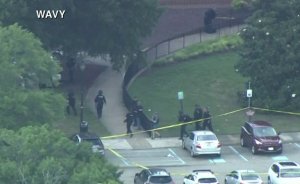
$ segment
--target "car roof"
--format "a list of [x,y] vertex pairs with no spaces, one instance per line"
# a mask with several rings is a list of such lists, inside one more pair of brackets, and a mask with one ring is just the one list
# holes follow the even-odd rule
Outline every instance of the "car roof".
[[282,161],[274,163],[277,164],[279,167],[284,168],[300,168],[300,165],[298,163],[291,161]]
[[269,122],[260,120],[256,121],[250,122],[246,122],[251,126],[254,127],[263,126],[267,126],[272,127],[272,126]]
[[199,131],[191,131],[196,135],[216,135],[212,132],[207,130],[203,130]]
[[198,178],[216,178],[212,171],[210,170],[193,170],[193,175],[194,173],[197,177]]
[[150,168],[148,169],[147,169],[151,176],[170,176],[170,175],[165,169],[157,168]]

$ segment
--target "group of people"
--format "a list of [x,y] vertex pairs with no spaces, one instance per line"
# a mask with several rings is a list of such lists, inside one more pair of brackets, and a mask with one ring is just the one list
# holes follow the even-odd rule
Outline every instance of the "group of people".
[[178,138],[182,139],[185,133],[186,135],[187,133],[186,128],[187,124],[184,124],[191,121],[195,121],[195,130],[204,130],[209,129],[207,130],[213,131],[212,122],[210,113],[206,107],[205,108],[201,108],[200,105],[196,104],[195,107],[193,114],[193,118],[191,117],[187,114],[183,113],[183,111],[179,111],[178,117],[178,121],[183,123],[180,128],[180,137]]

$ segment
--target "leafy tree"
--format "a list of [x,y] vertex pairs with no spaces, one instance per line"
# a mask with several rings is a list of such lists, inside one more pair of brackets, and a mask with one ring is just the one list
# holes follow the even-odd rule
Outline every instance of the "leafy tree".
[[17,128],[31,124],[40,123],[50,123],[62,117],[64,112],[65,101],[63,96],[49,89],[40,89],[41,84],[48,86],[53,85],[58,82],[54,80],[60,70],[60,67],[56,61],[43,49],[39,40],[35,38],[33,34],[23,29],[17,25],[12,25],[8,27],[0,27],[0,38],[1,42],[0,53],[0,61],[1,65],[0,70],[0,97],[0,123],[1,127],[10,128]]
[[[104,0],[98,1],[90,0],[86,1],[80,0],[54,0],[50,1],[38,0],[25,0],[21,1],[17,0],[0,0],[0,7],[5,7],[0,15],[0,18],[5,26],[16,22],[35,33],[49,49],[53,49],[62,48],[66,55],[75,55],[76,53],[84,51],[91,55],[110,54],[111,60],[115,67],[118,68],[123,64],[123,56],[129,56],[136,52],[139,48],[140,42],[140,38],[147,36],[150,32],[152,27],[155,23],[159,16],[160,12],[157,7],[157,0]],[[44,10],[65,10],[65,19],[37,19],[36,10]]]
[[241,37],[243,38],[244,42],[241,52],[241,60],[238,64],[237,67],[242,74],[250,78],[254,92],[254,105],[270,108],[300,109],[300,86],[299,82],[300,78],[300,61],[299,63],[300,53],[299,54],[300,45],[298,41],[300,38],[300,1],[290,0],[285,1],[277,0],[256,0],[252,5],[255,11],[252,16],[248,19],[246,28],[241,31]]
[[0,168],[0,183],[31,184],[39,184],[43,183],[48,184],[60,184],[107,183],[116,184],[121,183],[118,179],[121,173],[118,172],[116,167],[112,166],[104,159],[92,153],[91,145],[84,143],[77,145],[72,142],[63,135],[63,133],[57,130],[51,129],[47,126],[37,127],[29,126],[22,128],[16,132],[4,129],[0,129],[0,159],[1,163]]

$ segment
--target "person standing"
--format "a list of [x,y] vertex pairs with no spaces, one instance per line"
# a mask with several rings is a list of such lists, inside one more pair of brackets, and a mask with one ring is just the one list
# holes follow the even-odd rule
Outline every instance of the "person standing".
[[138,103],[138,100],[136,96],[134,96],[132,101],[131,108],[133,111],[134,118],[134,122],[133,126],[136,127],[137,127],[138,121],[138,111],[137,107]]
[[70,110],[71,108],[75,116],[77,116],[76,104],[76,100],[73,92],[69,92],[68,95],[68,99],[67,97],[68,103],[67,110],[67,114],[70,115]]
[[160,133],[156,130],[154,129],[158,128],[159,122],[160,121],[159,116],[157,112],[155,112],[152,117],[151,120],[151,124],[152,122],[151,127],[152,131],[151,132],[151,138],[154,139],[155,139],[155,135],[158,135],[156,136],[161,137]]
[[133,133],[132,132],[131,127],[134,121],[134,116],[132,112],[133,111],[128,112],[126,115],[126,119],[124,121],[126,124],[126,126],[127,132],[125,132],[129,135],[131,136],[129,137],[133,137]]
[[[202,115],[203,113],[201,107],[197,104],[195,105],[194,114],[194,120],[198,120],[202,119]],[[201,127],[201,121],[196,121],[195,124],[195,130],[199,130],[203,129]]]
[[211,116],[208,110],[208,108],[204,108],[203,113],[203,120],[204,118],[203,126],[203,130],[207,129],[206,128],[206,127],[211,131],[213,132],[212,123]]
[[106,104],[106,99],[104,95],[103,96],[103,91],[101,90],[99,90],[97,95],[94,100],[97,112],[98,119],[100,119],[102,117],[102,113],[103,105]]
[[137,104],[136,108],[137,118],[136,117],[137,123],[137,129],[140,130],[141,130],[141,129],[143,122],[143,106],[142,106],[140,101],[138,101]]
[[180,128],[180,135],[179,139],[182,140],[184,135],[188,134],[186,130],[186,125],[187,125],[186,123],[192,120],[191,119],[189,116],[189,115],[183,113],[183,111],[179,111],[178,120],[180,123],[183,123]]

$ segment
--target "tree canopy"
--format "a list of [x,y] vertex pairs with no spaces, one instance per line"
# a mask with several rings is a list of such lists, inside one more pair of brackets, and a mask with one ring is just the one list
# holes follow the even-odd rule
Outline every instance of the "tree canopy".
[[15,132],[10,130],[0,129],[0,159],[1,163],[0,168],[0,183],[33,184],[39,184],[43,183],[48,184],[68,184],[97,183],[105,183],[116,184],[121,183],[118,179],[121,173],[119,173],[115,167],[111,165],[104,159],[92,152],[91,145],[87,143],[76,144],[64,136],[63,133],[57,130],[53,130],[46,126],[39,127],[27,126]]
[[[17,0],[0,0],[0,7],[5,7],[0,15],[0,20],[5,26],[16,22],[28,29],[38,36],[48,49],[55,49],[62,48],[65,54],[73,55],[79,52],[86,52],[91,55],[106,54],[110,54],[111,60],[116,68],[120,67],[123,63],[123,56],[129,56],[138,51],[141,38],[146,36],[151,32],[151,28],[156,22],[161,11],[157,8],[157,0],[103,0],[99,1],[89,0],[54,0],[50,1],[38,0],[25,0],[21,1]],[[65,10],[65,14],[63,19],[37,19],[36,10]]]
[[40,89],[41,84],[48,86],[51,86],[58,82],[56,78],[61,69],[57,61],[47,52],[43,49],[40,41],[31,33],[23,29],[17,25],[13,25],[6,27],[0,27],[0,65],[1,63],[0,72],[0,97],[0,126],[6,128],[14,129],[31,124],[49,123],[63,117],[64,109],[66,103],[64,97],[50,89]]
[[252,84],[252,88],[254,93],[253,104],[256,106],[271,108],[300,109],[300,61],[300,55],[299,51],[300,47],[299,41],[300,37],[300,1],[292,0],[283,1],[281,0],[259,0],[251,2],[254,9],[254,13],[247,21],[247,25],[241,32],[241,37],[243,38],[244,42],[241,52],[241,60],[238,64],[237,67],[244,76],[249,77]]

